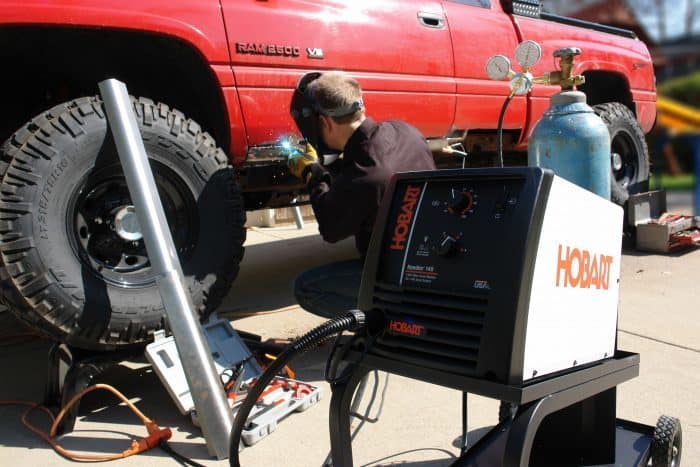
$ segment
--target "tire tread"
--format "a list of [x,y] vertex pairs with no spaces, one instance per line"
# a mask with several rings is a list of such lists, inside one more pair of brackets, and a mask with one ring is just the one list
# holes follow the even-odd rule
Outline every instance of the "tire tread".
[[[626,106],[619,102],[606,102],[608,103],[597,104],[592,107],[595,112],[603,121],[609,129],[619,125],[624,125],[638,146],[639,154],[638,153],[637,180],[633,181],[634,185],[642,184],[644,187],[648,181],[650,167],[648,146],[646,142],[645,136],[633,112]],[[627,189],[615,181],[611,173],[611,200],[619,205],[624,205],[629,197],[629,195],[641,191],[632,186],[632,193]]]
[[[137,312],[127,323],[123,318],[104,327],[104,322],[78,327],[76,310],[86,298],[65,290],[68,301],[60,304],[50,297],[59,289],[71,288],[48,271],[32,270],[40,261],[31,235],[18,219],[33,212],[33,205],[22,198],[22,188],[42,182],[42,176],[33,172],[32,162],[39,159],[52,160],[59,152],[51,143],[55,137],[68,137],[77,141],[86,134],[85,124],[89,119],[106,119],[101,100],[97,97],[84,97],[55,106],[32,119],[8,139],[0,148],[0,272],[2,293],[0,297],[20,319],[53,338],[63,340],[78,347],[103,350],[127,345],[140,345],[165,323],[165,317],[146,324],[139,322]],[[208,133],[181,112],[147,98],[132,98],[132,105],[140,125],[168,132],[179,147],[175,152],[181,157],[189,158],[198,176],[205,181],[220,169],[230,169],[229,160]],[[226,205],[234,211],[232,215],[236,220],[228,251],[220,251],[231,262],[225,271],[215,271],[216,278],[206,292],[206,286],[202,286],[200,314],[205,317],[221,302],[238,272],[243,253],[245,213],[241,200],[241,193],[234,178],[230,177],[229,184],[226,188]]]
[[[669,459],[674,442],[678,437],[679,451],[682,446],[682,434],[680,421],[678,418],[662,415],[658,420],[655,428],[651,447],[652,467],[666,467],[670,466]],[[680,451],[678,455],[678,460],[680,460]]]

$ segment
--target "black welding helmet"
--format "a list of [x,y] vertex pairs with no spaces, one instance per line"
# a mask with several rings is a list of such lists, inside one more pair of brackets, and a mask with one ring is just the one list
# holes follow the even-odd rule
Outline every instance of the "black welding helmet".
[[355,112],[363,107],[363,101],[360,99],[347,106],[341,108],[329,109],[323,108],[311,95],[308,91],[308,85],[321,76],[322,72],[309,72],[302,76],[295,88],[290,106],[290,112],[293,119],[303,138],[316,149],[320,159],[324,160],[323,155],[334,154],[338,152],[330,148],[326,145],[321,136],[321,132],[319,115],[325,115],[331,117],[341,117],[349,115]]

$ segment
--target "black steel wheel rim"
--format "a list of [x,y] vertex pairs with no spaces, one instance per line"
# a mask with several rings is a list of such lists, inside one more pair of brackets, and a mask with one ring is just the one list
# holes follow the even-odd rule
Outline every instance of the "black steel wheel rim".
[[[127,185],[120,166],[116,163],[92,172],[80,185],[69,205],[68,216],[68,237],[83,266],[107,282],[122,287],[142,287],[154,284],[156,278],[152,270],[143,238],[128,241],[119,235],[115,222],[118,214],[132,205]],[[187,260],[197,242],[199,221],[196,201],[190,189],[180,176],[168,167],[154,160],[150,160],[152,170],[172,237],[181,262]]]
[[621,187],[626,188],[630,185],[635,182],[636,176],[638,171],[639,157],[632,135],[624,131],[619,131],[614,136],[611,143],[611,152],[618,155],[620,159],[620,167],[612,169],[616,181]]

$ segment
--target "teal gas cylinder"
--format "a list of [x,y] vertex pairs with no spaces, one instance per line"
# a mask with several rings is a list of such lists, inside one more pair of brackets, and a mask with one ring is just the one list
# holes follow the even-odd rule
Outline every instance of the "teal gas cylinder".
[[610,137],[606,125],[587,104],[585,94],[579,91],[565,90],[551,97],[550,106],[535,127],[530,137],[528,147],[528,165],[551,169],[559,176],[595,193],[606,199],[610,199],[611,170],[610,165]]

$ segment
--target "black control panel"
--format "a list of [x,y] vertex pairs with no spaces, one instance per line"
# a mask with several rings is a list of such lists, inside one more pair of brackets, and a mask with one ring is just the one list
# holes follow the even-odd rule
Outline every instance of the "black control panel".
[[388,216],[388,228],[384,236],[384,242],[379,274],[380,281],[388,284],[448,293],[489,293],[498,270],[494,263],[494,249],[505,245],[522,192],[524,179],[498,180],[439,180],[416,183],[407,181],[397,184],[394,202]]
[[504,169],[467,169],[398,174],[391,183],[379,214],[366,260],[359,300],[360,309],[382,313],[384,328],[375,337],[370,353],[411,365],[415,372],[412,376],[420,379],[422,369],[472,377],[481,377],[505,383],[522,379],[522,353],[511,351],[523,343],[527,305],[537,245],[552,173],[538,168],[508,168]]

